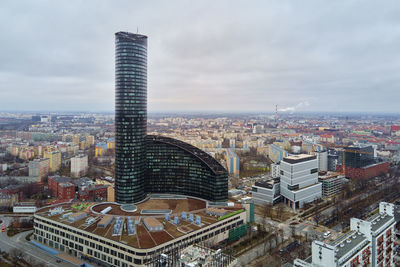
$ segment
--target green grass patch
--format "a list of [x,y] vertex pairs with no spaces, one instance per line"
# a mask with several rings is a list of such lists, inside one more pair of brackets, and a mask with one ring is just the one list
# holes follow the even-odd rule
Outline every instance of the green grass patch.
[[76,210],[81,211],[85,209],[90,206],[90,203],[78,203],[80,204],[75,204],[71,206],[72,208]]
[[234,212],[227,214],[218,218],[218,221],[222,220],[235,215],[240,213],[244,211],[244,209],[239,209],[241,210],[238,210]]

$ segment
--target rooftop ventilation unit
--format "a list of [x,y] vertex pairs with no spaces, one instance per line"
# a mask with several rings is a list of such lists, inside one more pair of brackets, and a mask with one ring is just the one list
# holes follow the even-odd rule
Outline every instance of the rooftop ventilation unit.
[[58,208],[50,209],[49,211],[49,215],[52,216],[60,214],[62,214],[64,211],[62,207],[56,207]]
[[129,216],[128,221],[128,227],[127,225],[128,230],[128,234],[129,236],[137,234],[136,233],[136,229],[131,218]]
[[187,215],[186,212],[182,212],[181,217],[184,221],[185,220],[187,219]]
[[112,207],[110,206],[106,208],[101,211],[100,213],[104,215],[108,213],[108,212],[112,210]]
[[174,224],[177,225],[179,224],[179,218],[180,217],[176,216],[174,218]]
[[69,216],[73,214],[73,212],[69,212],[67,213],[62,215],[61,218],[64,219],[68,218]]
[[170,214],[168,213],[166,214],[165,215],[165,219],[166,221],[170,221]]
[[196,215],[196,219],[195,224],[197,225],[201,225],[201,217],[198,215]]
[[117,218],[116,216],[116,221],[114,225],[112,236],[116,236],[121,235],[122,231],[123,221],[119,216]]
[[189,222],[193,222],[194,220],[194,215],[193,214],[189,214],[188,221]]

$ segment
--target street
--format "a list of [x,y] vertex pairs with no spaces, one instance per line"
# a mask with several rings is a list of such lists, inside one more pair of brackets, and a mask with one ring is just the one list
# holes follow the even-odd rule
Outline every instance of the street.
[[[75,266],[67,262],[63,261],[59,263],[56,262],[57,258],[49,254],[26,241],[25,237],[33,231],[29,231],[20,233],[12,237],[8,237],[6,232],[0,232],[0,246],[2,251],[10,252],[11,249],[15,248],[21,250],[24,254],[24,259],[28,261],[30,257],[33,258],[37,261],[45,264],[49,267],[56,267],[60,266],[65,267],[70,267]],[[8,217],[0,216],[0,220],[2,220],[4,224],[8,226],[12,221],[12,218]]]

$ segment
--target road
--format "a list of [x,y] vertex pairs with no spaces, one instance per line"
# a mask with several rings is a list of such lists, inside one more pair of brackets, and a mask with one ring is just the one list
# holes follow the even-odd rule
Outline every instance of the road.
[[[72,267],[75,265],[62,261],[64,262],[58,263],[56,262],[57,258],[47,253],[26,241],[25,237],[33,231],[27,231],[29,232],[24,232],[16,235],[12,237],[8,237],[6,232],[0,232],[0,246],[2,251],[9,251],[14,248],[21,250],[24,254],[24,259],[28,261],[30,257],[33,258],[37,261],[45,264],[49,267],[59,267],[57,266],[66,267]],[[8,217],[1,216],[0,219],[4,222],[2,223],[8,225],[12,222],[12,218]]]

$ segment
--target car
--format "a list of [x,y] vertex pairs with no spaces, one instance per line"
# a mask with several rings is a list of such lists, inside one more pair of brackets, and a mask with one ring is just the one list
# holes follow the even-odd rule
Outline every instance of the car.
[[324,233],[324,238],[328,238],[331,234],[331,233],[332,232],[328,231]]
[[62,261],[59,259],[56,260],[57,263],[61,263]]

